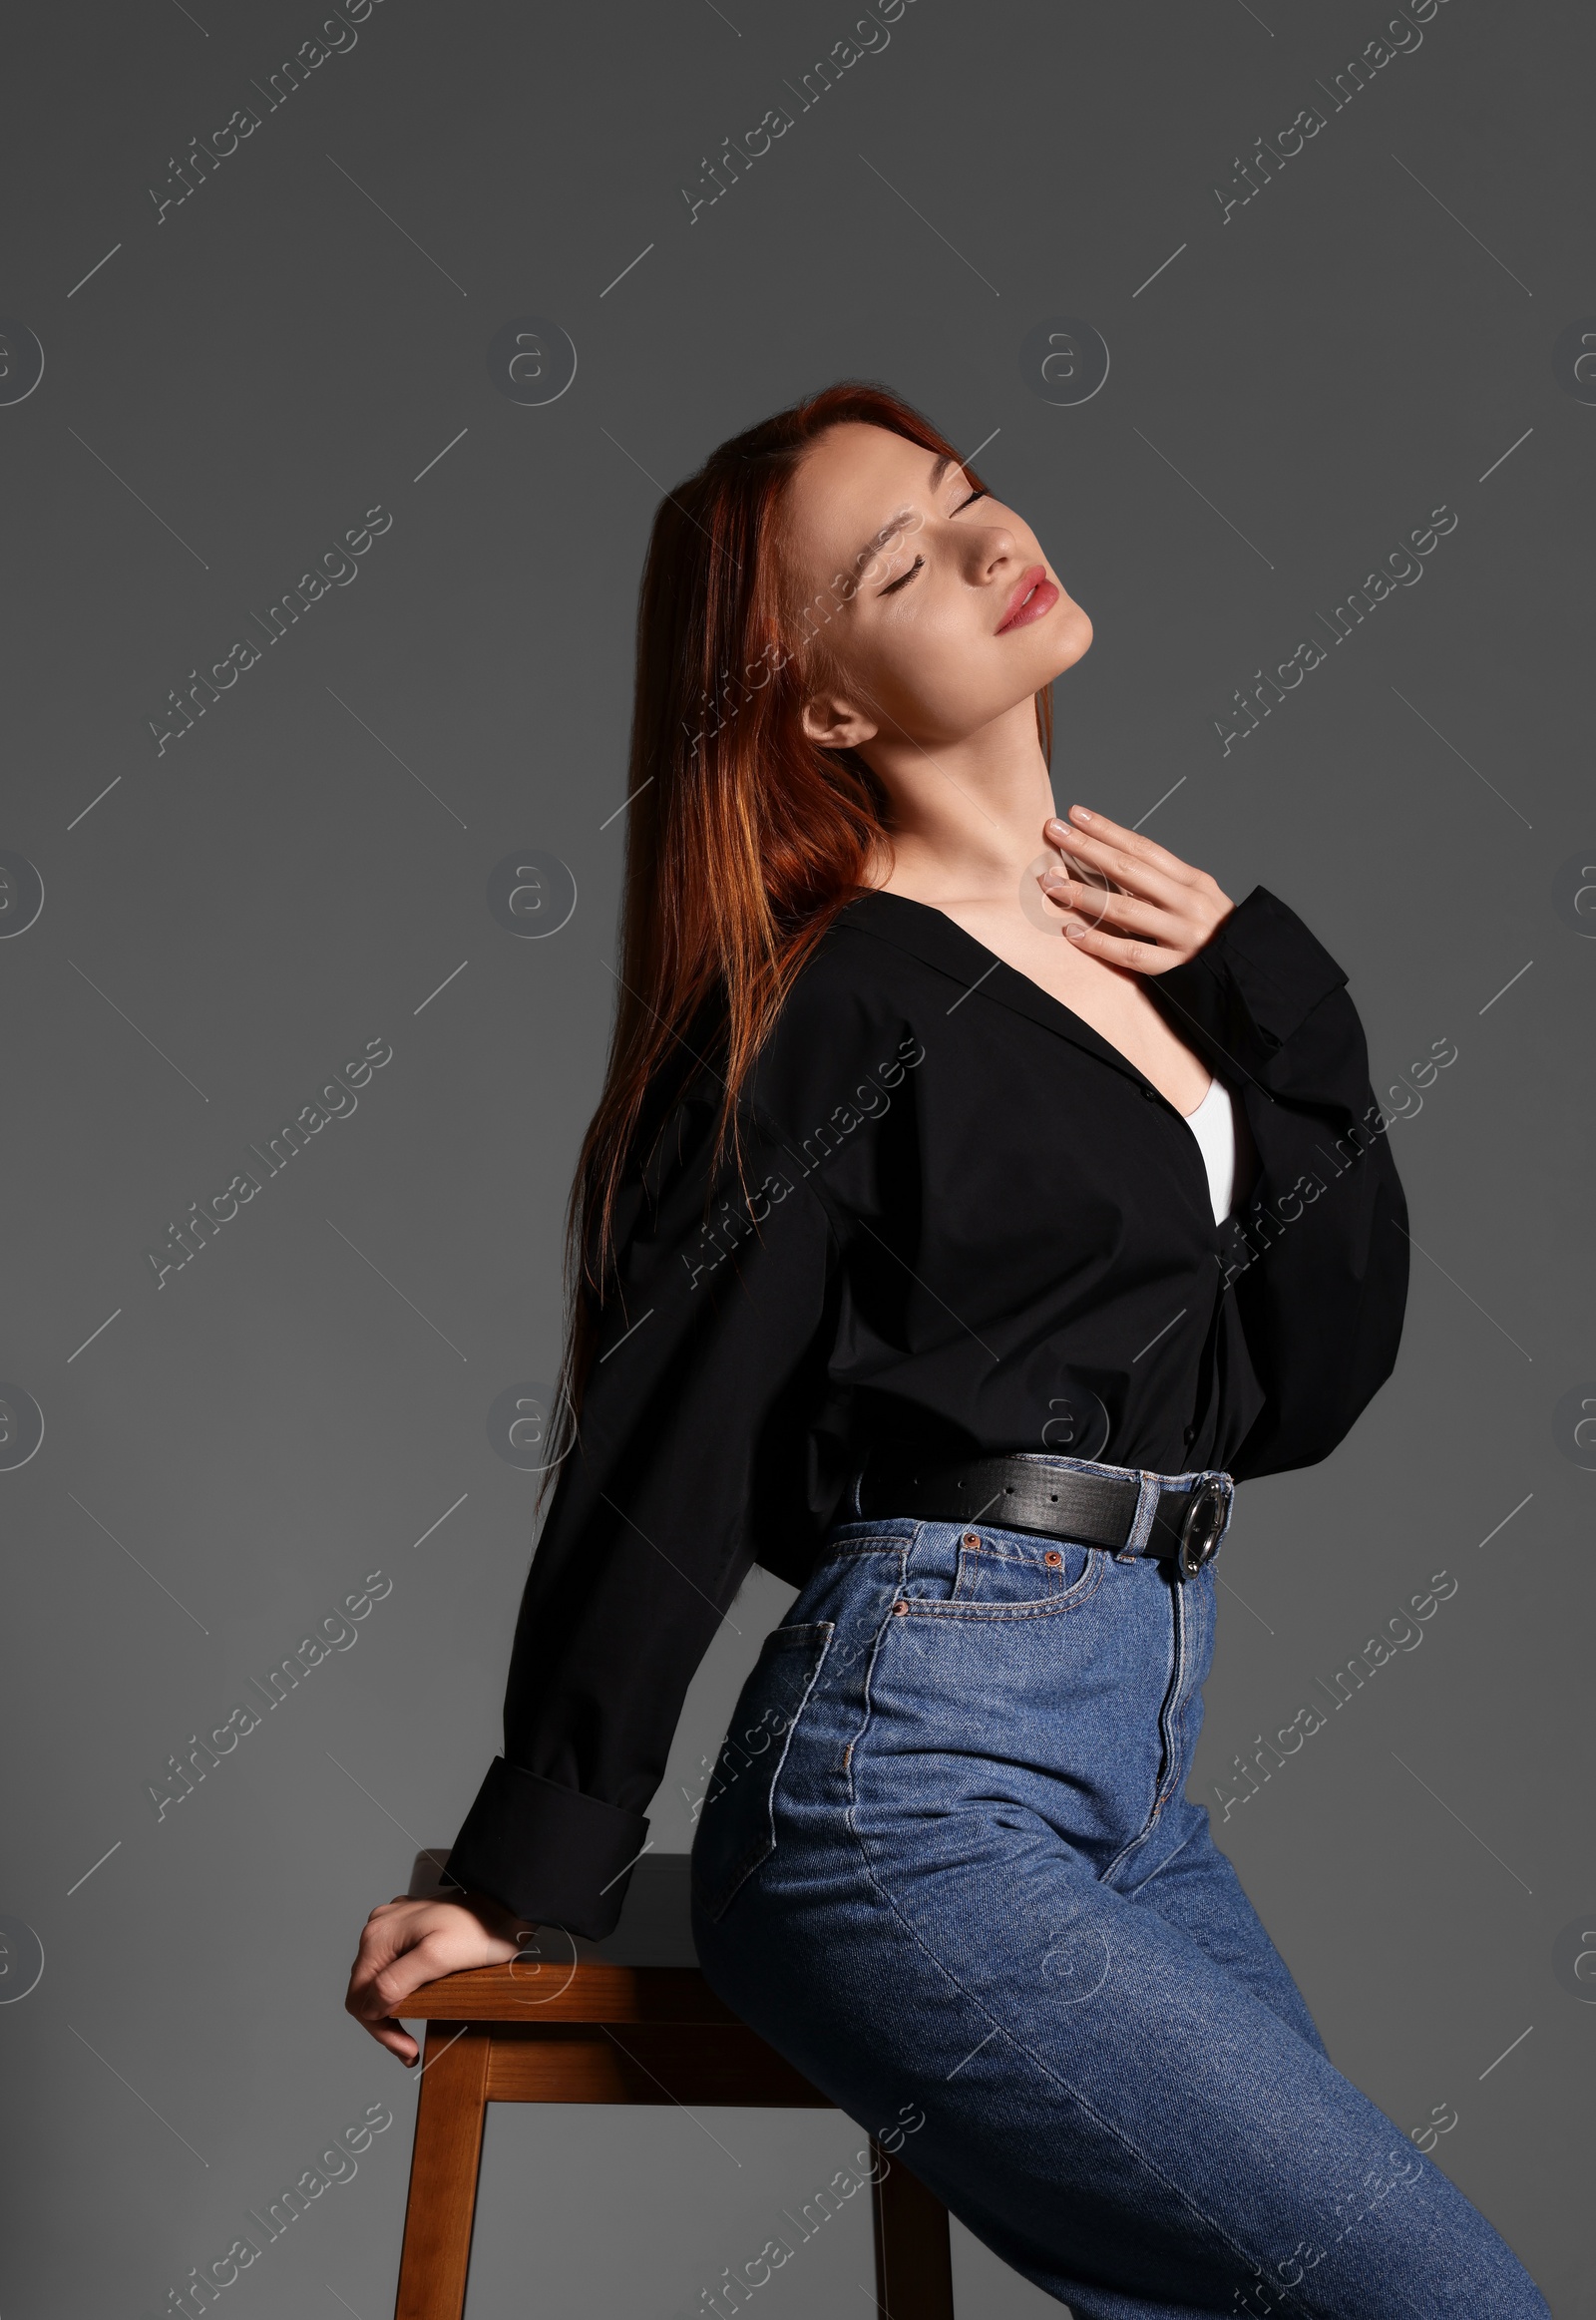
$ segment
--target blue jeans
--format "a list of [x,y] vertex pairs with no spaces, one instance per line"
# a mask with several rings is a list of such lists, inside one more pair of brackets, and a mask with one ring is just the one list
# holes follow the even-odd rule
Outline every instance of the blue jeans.
[[983,2242],[1081,2320],[1184,2320],[1193,2313],[1315,2315],[1327,2320],[1550,2320],[1546,2302],[1505,2242],[1437,2166],[1332,2065],[1298,1988],[1210,1833],[1207,1811],[1184,1796],[1213,1647],[1216,1595],[1212,1562],[1182,1582],[1171,1562],[1010,1531],[900,1518],[842,1521],[744,1686],[701,1811],[692,1854],[693,1935],[715,1991],[836,2105],[870,2129],[910,2120],[903,2160]]

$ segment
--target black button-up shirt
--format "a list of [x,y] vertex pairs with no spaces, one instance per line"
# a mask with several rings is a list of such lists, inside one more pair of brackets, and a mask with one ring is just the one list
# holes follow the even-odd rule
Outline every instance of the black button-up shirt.
[[1406,1213],[1344,972],[1287,905],[1256,887],[1192,959],[1143,984],[1173,1029],[1233,1091],[1257,1164],[1245,1207],[1216,1226],[1201,1149],[1183,1118],[1108,1040],[935,908],[879,891],[846,905],[796,982],[738,1104],[744,1178],[711,1168],[720,1088],[712,1049],[649,1119],[646,1157],[617,1200],[617,1255],[576,1439],[561,1468],[518,1618],[505,1710],[505,1754],[494,1761],[452,1852],[450,1876],[527,1917],[598,1938],[612,1928],[689,1682],[751,1563],[801,1586],[852,1477],[875,1445],[939,1455],[1050,1449],[1161,1473],[1222,1467],[1239,1480],[1322,1460],[1341,1440],[1395,1363],[1407,1287]]

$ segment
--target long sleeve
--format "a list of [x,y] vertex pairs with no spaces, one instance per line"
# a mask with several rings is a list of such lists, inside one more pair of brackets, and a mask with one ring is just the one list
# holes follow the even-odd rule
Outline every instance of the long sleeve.
[[1264,1400],[1239,1443],[1224,1444],[1223,1462],[1238,1480],[1314,1463],[1335,1449],[1396,1363],[1409,1273],[1405,1200],[1370,1081],[1365,1033],[1340,967],[1293,911],[1265,888],[1257,886],[1195,957],[1147,985],[1170,1004],[1169,1020],[1240,1089],[1260,1166],[1245,1211],[1231,1221],[1222,1269],[1232,1291],[1249,1361]]
[[690,1680],[753,1561],[801,1585],[847,1481],[880,1441],[949,1441],[999,1451],[1039,1444],[1082,1380],[1111,1402],[1116,1461],[1174,1469],[1186,1449],[1242,1478],[1315,1462],[1334,1449],[1395,1363],[1406,1289],[1405,1207],[1369,1081],[1365,1038],[1341,968],[1287,906],[1257,887],[1192,960],[1145,984],[1170,1021],[1240,1093],[1261,1170],[1246,1212],[1216,1232],[1187,1129],[1146,1105],[1142,1075],[1088,1025],[931,907],[878,891],[850,904],[798,975],[741,1095],[742,1177],[713,1161],[720,1084],[706,1065],[680,1094],[660,1091],[615,1208],[615,1266],[605,1280],[577,1435],[561,1466],[521,1605],[505,1703],[504,1740],[452,1851],[451,1876],[529,1918],[599,1939],[614,1926]]
[[600,1939],[617,1921],[629,1865],[646,1843],[644,1807],[659,1783],[687,1687],[755,1555],[761,1475],[788,1473],[815,1362],[822,1366],[832,1236],[827,1208],[744,1120],[746,1199],[728,1164],[710,1192],[717,1086],[702,1076],[670,1117],[645,1177],[627,1179],[617,1211],[615,1287],[606,1291],[577,1438],[560,1471],[521,1605],[506,1695],[504,1754],[494,1761],[451,1851],[450,1877],[527,1917]]

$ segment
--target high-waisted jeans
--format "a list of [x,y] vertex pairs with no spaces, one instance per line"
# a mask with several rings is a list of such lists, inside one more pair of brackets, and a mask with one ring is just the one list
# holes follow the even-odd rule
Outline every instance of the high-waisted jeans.
[[711,1987],[836,2105],[872,2131],[906,2121],[902,2159],[985,2244],[1082,2320],[1185,2320],[1191,2313],[1316,2315],[1326,2320],[1550,2320],[1546,2302],[1506,2243],[1431,2160],[1332,2065],[1299,1990],[1211,1835],[1207,1810],[1184,1796],[1214,1640],[1214,1564],[1182,1582],[1170,1561],[1008,1531],[900,1518],[843,1521],[744,1686],[702,1808],[692,1854],[693,1934]]

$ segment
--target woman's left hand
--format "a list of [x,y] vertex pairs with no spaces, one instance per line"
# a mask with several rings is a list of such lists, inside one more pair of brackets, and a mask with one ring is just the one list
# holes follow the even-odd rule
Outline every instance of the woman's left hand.
[[1057,906],[1082,915],[1065,922],[1064,932],[1080,949],[1115,966],[1144,974],[1160,974],[1192,958],[1236,907],[1211,876],[1136,833],[1095,812],[1073,804],[1068,822],[1052,818],[1043,826],[1046,843],[1088,869],[1095,868],[1127,891],[1111,892],[1083,878],[1070,879],[1065,868],[1040,876],[1040,889]]

